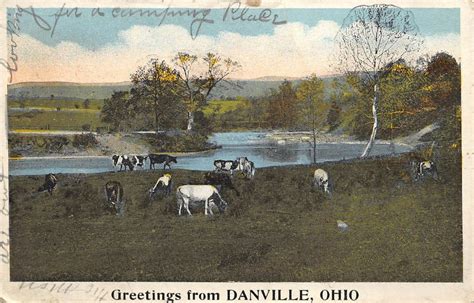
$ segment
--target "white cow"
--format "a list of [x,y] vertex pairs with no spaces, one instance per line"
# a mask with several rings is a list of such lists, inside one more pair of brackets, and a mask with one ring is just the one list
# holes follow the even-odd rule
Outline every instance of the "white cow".
[[316,186],[321,189],[325,192],[329,194],[330,194],[329,185],[329,178],[328,174],[325,170],[321,169],[316,169],[314,173],[313,184],[315,186]]
[[211,216],[213,215],[212,208],[216,205],[221,213],[225,210],[227,206],[227,202],[223,200],[219,193],[215,187],[211,185],[183,185],[178,187],[177,192],[177,197],[178,215],[181,215],[181,212],[183,205],[190,216],[191,214],[189,207],[190,204],[194,205],[200,203],[204,202],[205,210],[205,215],[208,215],[208,210]]

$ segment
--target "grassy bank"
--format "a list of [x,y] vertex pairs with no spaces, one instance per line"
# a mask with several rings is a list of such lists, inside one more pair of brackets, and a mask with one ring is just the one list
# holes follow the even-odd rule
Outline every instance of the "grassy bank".
[[88,125],[89,129],[95,131],[99,127],[107,127],[107,125],[100,120],[100,111],[96,110],[82,110],[69,111],[42,111],[20,112],[10,112],[8,115],[9,130],[21,129],[66,130],[75,130],[80,131],[84,129],[83,127]]
[[[201,210],[195,210],[193,217],[177,217],[174,194],[148,205],[145,194],[163,171],[143,171],[87,175],[59,175],[59,187],[52,197],[45,193],[34,193],[44,177],[10,177],[11,280],[17,280],[178,281],[443,281],[462,281],[462,208],[460,176],[448,176],[441,166],[440,173],[443,180],[439,182],[428,179],[414,184],[408,175],[408,160],[405,156],[400,158],[358,161],[321,165],[329,172],[335,183],[333,196],[330,200],[310,187],[314,166],[303,166],[259,169],[251,182],[235,177],[235,183],[242,195],[238,196],[232,191],[224,190],[223,195],[230,206],[226,214],[207,219]],[[111,179],[123,183],[127,207],[125,217],[119,218],[106,213],[101,207],[103,196],[102,186]],[[172,170],[175,184],[202,183],[203,172]],[[347,232],[337,230],[336,220],[342,220],[350,226]]]

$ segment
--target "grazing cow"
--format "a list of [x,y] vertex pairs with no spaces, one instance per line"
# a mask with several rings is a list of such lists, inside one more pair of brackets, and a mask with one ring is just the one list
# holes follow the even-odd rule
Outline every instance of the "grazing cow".
[[219,188],[219,190],[222,190],[225,186],[229,188],[234,190],[236,192],[237,196],[241,196],[238,190],[234,187],[232,180],[230,176],[224,173],[214,172],[215,171],[211,172],[207,172],[204,176],[204,183],[208,185],[213,185]]
[[239,164],[240,163],[236,160],[233,161],[229,160],[216,160],[214,161],[215,171],[218,172],[230,172],[232,176],[235,169],[236,170],[238,168]]
[[131,157],[130,161],[134,168],[139,167],[143,168],[145,162],[147,158],[147,156],[143,156],[135,155],[136,156],[131,156]]
[[427,174],[431,175],[433,179],[437,180],[438,178],[438,174],[436,165],[433,161],[429,160],[425,160],[427,161],[413,161],[412,163],[412,167],[414,171],[415,176],[415,180],[418,180],[425,176],[425,174]]
[[57,178],[54,174],[50,173],[46,175],[45,176],[45,180],[43,185],[42,185],[38,188],[38,192],[41,192],[48,191],[48,192],[51,196],[54,189],[55,190],[57,183]]
[[171,168],[170,163],[175,162],[173,163],[177,163],[177,158],[166,154],[159,154],[161,155],[155,154],[149,154],[148,157],[150,161],[150,169],[154,168],[156,163],[159,164],[164,163],[164,165],[163,169],[166,169],[166,166],[168,166],[170,170]]
[[119,171],[121,171],[124,166],[126,172],[126,170],[127,166],[131,172],[132,171],[134,167],[128,155],[113,155],[112,158],[112,162],[115,168],[116,167],[120,165],[120,167]]
[[163,176],[159,178],[154,186],[154,187],[149,190],[149,195],[152,199],[154,195],[159,192],[163,192],[166,196],[170,194],[172,185],[171,179],[171,175],[169,174],[164,174]]
[[249,161],[247,157],[237,157],[236,160],[238,162],[238,166],[237,170],[242,171],[244,171],[244,167],[245,163]]
[[177,197],[178,215],[181,215],[181,211],[184,206],[188,214],[191,215],[189,208],[189,204],[193,205],[204,202],[205,210],[205,215],[208,215],[208,210],[211,216],[213,214],[212,209],[215,205],[219,209],[220,213],[223,213],[227,207],[227,202],[223,200],[219,193],[215,187],[211,185],[183,185],[178,187],[177,192]]
[[328,174],[325,170],[321,169],[316,169],[314,173],[313,184],[315,186],[322,190],[326,193],[330,194],[329,185],[329,178]]
[[119,182],[115,181],[110,181],[106,183],[105,188],[105,194],[107,206],[110,209],[115,209],[116,215],[123,215],[124,212],[125,202],[123,198],[123,188],[121,184]]
[[253,162],[247,160],[243,165],[243,172],[245,176],[247,179],[251,179],[254,177],[255,173],[255,166]]

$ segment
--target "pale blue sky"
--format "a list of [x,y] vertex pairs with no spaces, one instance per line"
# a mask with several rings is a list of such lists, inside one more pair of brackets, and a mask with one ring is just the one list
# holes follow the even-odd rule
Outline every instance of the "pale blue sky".
[[[36,25],[31,16],[26,15],[21,18],[21,32],[29,35],[47,45],[53,46],[63,41],[70,41],[92,50],[99,48],[107,43],[114,43],[118,38],[118,33],[127,29],[134,25],[156,26],[160,20],[155,17],[139,17],[113,18],[111,13],[113,9],[103,9],[105,17],[91,17],[91,9],[81,8],[82,16],[78,18],[60,18],[53,37],[51,37],[49,32],[42,30]],[[415,8],[410,10],[414,13],[416,22],[422,35],[427,36],[451,33],[460,34],[460,11],[456,8]],[[200,32],[203,35],[215,36],[221,31],[233,32],[248,36],[252,36],[264,34],[271,34],[275,27],[269,23],[260,23],[256,24],[251,22],[223,21],[224,9],[215,9],[207,16],[216,22],[212,24],[204,24]],[[340,24],[350,9],[274,9],[273,12],[279,15],[279,19],[291,22],[299,22],[309,26],[314,26],[321,20],[329,20]],[[182,26],[188,30],[192,17],[168,17],[163,24],[172,24]],[[54,15],[59,9],[36,9],[35,12],[51,24],[54,24]],[[260,9],[252,9],[251,11],[260,11]]]
[[[215,52],[239,62],[243,68],[231,76],[244,79],[268,76],[293,77],[302,77],[312,74],[322,76],[337,73],[337,69],[331,62],[330,58],[335,50],[333,40],[350,9],[272,9],[273,14],[278,14],[277,21],[286,21],[288,23],[276,26],[269,23],[261,23],[223,20],[225,9],[212,9],[205,18],[213,20],[213,24],[203,23],[199,36],[195,39],[191,38],[189,31],[193,18],[188,16],[167,17],[159,27],[161,19],[157,17],[124,17],[112,18],[113,9],[103,9],[104,16],[91,17],[91,9],[80,8],[82,15],[78,17],[63,17],[59,19],[52,37],[50,31],[42,30],[28,13],[23,12],[19,24],[21,31],[18,36],[14,35],[10,41],[14,41],[16,45],[14,49],[18,58],[18,70],[14,75],[14,82],[37,81],[108,82],[127,81],[134,70],[148,61],[150,57],[157,57],[171,63],[178,52],[185,51],[201,56],[208,52]],[[447,52],[459,60],[461,47],[460,30],[460,10],[456,8],[417,8],[411,10],[425,42],[418,53],[413,54],[414,58],[425,55],[431,56],[439,52]],[[55,14],[59,9],[35,9],[36,14],[40,16],[52,27],[55,22]],[[259,13],[262,9],[251,9],[249,13]],[[9,8],[9,13],[13,16],[14,10]]]

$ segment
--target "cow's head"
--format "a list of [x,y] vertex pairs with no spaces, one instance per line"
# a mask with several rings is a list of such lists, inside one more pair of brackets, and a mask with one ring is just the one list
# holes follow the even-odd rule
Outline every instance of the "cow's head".
[[236,169],[239,165],[239,161],[236,160],[232,162],[231,169]]
[[224,213],[228,206],[228,203],[224,200],[222,198],[218,198],[216,199],[217,201],[217,206],[219,210],[220,213]]
[[157,191],[157,188],[153,187],[151,188],[150,188],[148,192],[149,196],[149,198],[153,198]]
[[118,155],[113,155],[112,158],[113,164],[116,165],[118,161],[119,157]]
[[44,184],[40,186],[37,191],[40,192],[46,191],[47,190],[46,185],[47,184]]
[[169,162],[172,162],[177,163],[177,157],[174,157],[170,156],[170,158]]

